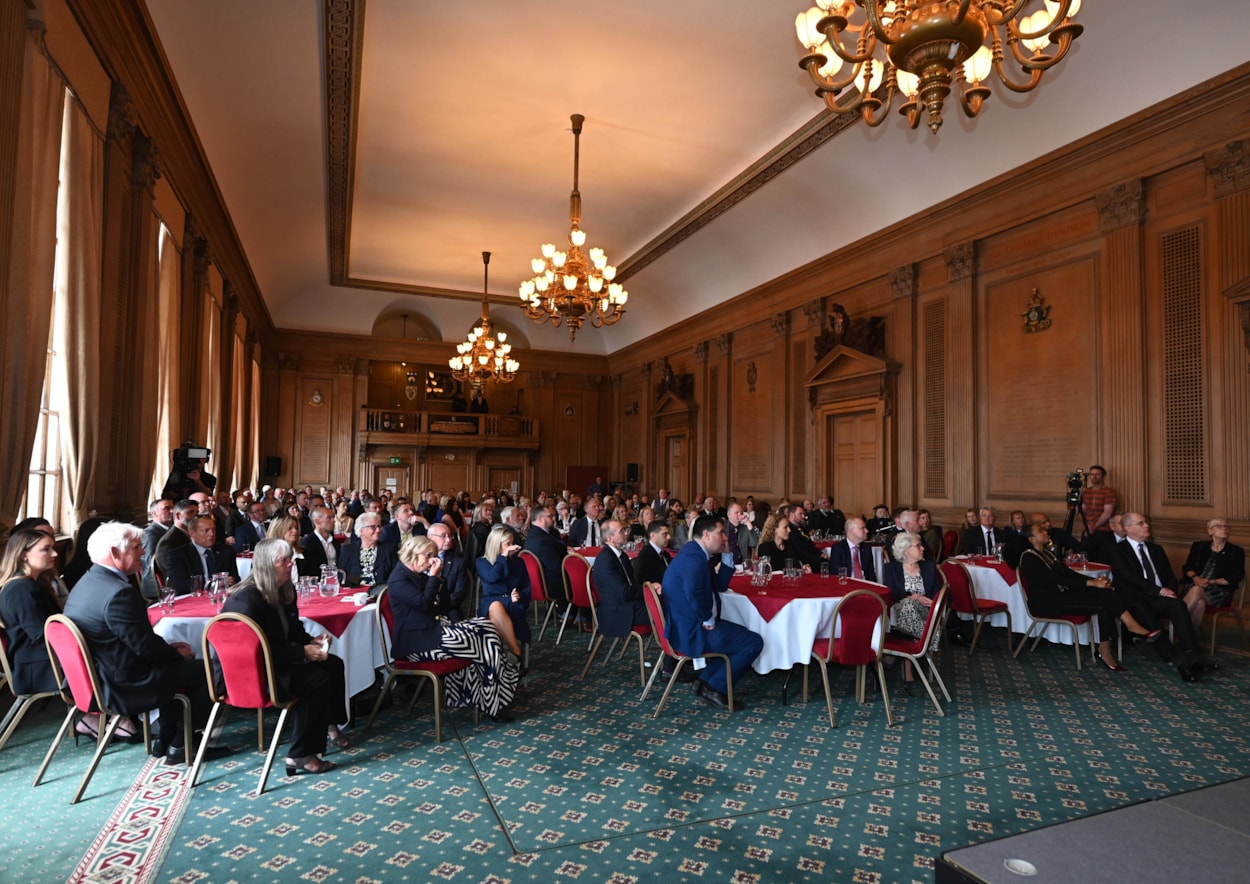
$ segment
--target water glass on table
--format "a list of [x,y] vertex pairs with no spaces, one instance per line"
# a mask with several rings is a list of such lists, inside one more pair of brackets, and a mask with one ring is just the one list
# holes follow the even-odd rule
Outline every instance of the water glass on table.
[[176,591],[172,585],[167,585],[162,589],[161,596],[161,608],[167,612],[172,612],[175,607]]
[[846,584],[848,576],[848,569],[844,566],[838,568],[838,580],[839,584]]
[[190,578],[191,594],[194,598],[198,598],[203,595],[204,583],[204,578],[198,574]]
[[830,565],[828,561],[822,561],[820,567],[820,577],[823,579],[827,579],[830,575]]

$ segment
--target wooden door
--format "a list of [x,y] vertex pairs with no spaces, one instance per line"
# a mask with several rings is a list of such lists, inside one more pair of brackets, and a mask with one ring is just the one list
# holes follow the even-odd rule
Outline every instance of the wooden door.
[[488,489],[491,494],[496,493],[501,489],[512,491],[512,485],[516,482],[518,490],[529,491],[529,489],[521,489],[520,482],[520,470],[515,468],[488,467]]
[[669,490],[670,496],[685,501],[689,501],[689,434],[684,432],[665,435],[662,439],[663,453],[663,464],[661,472],[662,486]]
[[390,489],[395,496],[402,496],[411,497],[411,485],[409,467],[376,466],[374,472],[373,490],[375,494],[384,489]]
[[884,475],[882,464],[880,418],[875,410],[829,415],[827,421],[827,452],[826,463],[829,469],[825,487],[831,490],[837,507],[849,517],[853,514],[871,514],[872,507],[884,500]]

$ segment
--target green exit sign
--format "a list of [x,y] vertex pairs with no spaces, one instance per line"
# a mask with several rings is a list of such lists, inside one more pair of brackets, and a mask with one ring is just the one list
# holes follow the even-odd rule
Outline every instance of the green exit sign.
[[402,462],[401,458],[393,456],[389,458],[389,463],[392,465],[400,465]]

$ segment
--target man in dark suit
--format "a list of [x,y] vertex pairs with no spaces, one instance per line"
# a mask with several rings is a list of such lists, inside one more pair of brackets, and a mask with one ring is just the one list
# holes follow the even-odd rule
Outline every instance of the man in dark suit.
[[[69,596],[64,613],[80,629],[93,658],[105,707],[121,714],[135,716],[158,707],[160,711],[157,739],[152,743],[152,755],[165,756],[166,763],[175,764],[183,759],[183,736],[180,704],[173,697],[182,692],[191,699],[192,717],[199,726],[206,722],[210,704],[202,665],[186,643],[167,643],[156,635],[148,619],[146,604],[139,590],[128,579],[139,570],[142,557],[141,531],[132,525],[106,521],[88,540],[88,551],[93,564]],[[208,749],[205,757],[217,758],[229,753],[224,750]]]
[[143,555],[141,584],[144,597],[155,600],[158,596],[155,578],[155,561],[156,551],[160,541],[173,525],[173,503],[167,499],[159,499],[152,502],[149,507],[150,523],[142,532]]
[[301,551],[303,555],[303,562],[310,575],[319,575],[321,566],[327,566],[338,569],[338,558],[341,546],[333,535],[333,512],[322,505],[313,509],[311,514],[314,530],[301,539]]
[[162,581],[167,581],[170,571],[170,561],[174,551],[191,543],[189,531],[191,522],[200,512],[199,503],[190,499],[185,499],[176,503],[173,508],[173,524],[158,543],[154,556],[154,567],[157,577]]
[[588,498],[585,504],[585,515],[575,520],[572,525],[569,532],[569,545],[575,548],[579,548],[587,546],[602,546],[601,528],[598,521],[602,512],[602,504],[595,498]]
[[1115,513],[1107,524],[1110,530],[1094,532],[1085,538],[1081,548],[1091,561],[1106,564],[1110,563],[1111,559],[1119,545],[1126,541],[1126,535],[1122,523],[1123,513]]
[[628,636],[633,626],[649,624],[649,620],[640,582],[636,578],[631,563],[622,548],[629,537],[619,521],[611,520],[603,525],[604,548],[596,558],[592,569],[595,585],[599,593],[598,619],[600,632],[607,637],[622,638]]
[[238,524],[234,532],[235,543],[234,547],[237,553],[249,550],[266,537],[266,506],[260,502],[254,502],[249,504],[246,516],[246,520]]
[[[1148,520],[1140,513],[1126,513],[1121,520],[1127,539],[1115,547],[1110,564],[1113,570],[1115,590],[1129,594],[1156,615],[1170,618],[1176,641],[1175,649],[1165,633],[1154,644],[1162,660],[1175,663],[1182,680],[1188,682],[1196,681],[1201,673],[1218,670],[1218,663],[1205,663],[1201,660],[1197,635],[1187,608],[1178,591],[1178,585],[1166,553],[1160,545],[1149,541],[1151,532]],[[1157,623],[1141,622],[1150,631],[1158,627]]]
[[[640,585],[651,583],[662,584],[672,554],[669,550],[671,539],[671,530],[666,520],[658,518],[649,523],[647,540],[632,563],[635,576]],[[662,665],[662,677],[670,678],[676,666],[676,660],[666,655]],[[680,681],[693,681],[696,677],[696,673],[688,667],[683,669],[680,677]]]
[[198,515],[192,520],[190,532],[191,543],[174,550],[170,557],[170,571],[167,578],[167,585],[172,586],[178,596],[192,592],[192,578],[198,577],[202,578],[201,589],[207,589],[211,579],[215,574],[224,572],[230,574],[233,583],[239,579],[234,555],[228,547],[216,543],[216,523],[212,516]]
[[438,546],[438,554],[442,564],[437,576],[446,583],[450,595],[451,609],[447,612],[450,620],[457,621],[463,619],[462,603],[469,597],[471,585],[470,576],[463,558],[456,553],[451,530],[445,523],[435,522],[426,534]]
[[530,513],[530,527],[524,539],[524,549],[534,554],[540,564],[544,578],[548,598],[561,598],[563,594],[562,565],[567,549],[555,531],[555,519],[553,511],[549,507],[535,506]]
[[[707,652],[728,654],[735,683],[747,673],[763,647],[762,637],[746,628],[719,618],[720,604],[719,595],[727,589],[732,573],[719,559],[726,541],[722,521],[715,516],[698,517],[692,528],[694,538],[681,549],[664,574],[662,598],[667,612],[666,637],[677,652],[699,659]],[[704,701],[721,708],[727,708],[727,679],[723,659],[709,658],[694,683],[694,692]]]
[[992,507],[984,506],[979,509],[979,525],[977,529],[970,529],[964,533],[959,549],[960,555],[982,555],[993,556],[995,544],[1006,544],[1008,538],[1003,530],[995,527],[996,514]]
[[821,496],[818,501],[816,510],[810,514],[809,519],[812,528],[829,534],[843,534],[846,526],[846,517],[842,511],[834,507],[830,496]]
[[793,548],[793,558],[813,571],[818,573],[823,559],[820,553],[806,533],[806,510],[802,504],[793,504],[786,511],[787,518],[791,525],[791,531],[787,549]]
[[651,503],[653,514],[657,519],[663,519],[667,517],[668,509],[670,500],[667,489],[661,488],[656,497]]
[[362,513],[355,522],[356,538],[340,547],[338,557],[338,568],[344,571],[347,586],[374,586],[385,583],[398,562],[397,551],[393,544],[381,543],[379,539],[382,532],[379,515],[372,513]]
[[865,522],[861,518],[853,517],[845,521],[845,538],[834,545],[830,551],[830,568],[835,575],[840,573],[840,569],[845,568],[848,576],[873,582],[878,582],[871,546],[867,543],[868,533]]
[[429,526],[429,522],[419,515],[414,507],[409,503],[405,502],[396,507],[393,514],[393,519],[383,529],[381,542],[393,544],[398,549],[402,547],[405,542],[413,536],[426,536]]

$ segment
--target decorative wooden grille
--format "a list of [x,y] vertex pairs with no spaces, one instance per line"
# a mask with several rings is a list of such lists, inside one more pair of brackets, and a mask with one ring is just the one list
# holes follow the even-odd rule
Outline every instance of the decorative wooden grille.
[[1169,501],[1201,502],[1206,500],[1206,420],[1202,336],[1202,248],[1200,227],[1195,226],[1162,234],[1163,381],[1164,395],[1163,419],[1166,497]]

